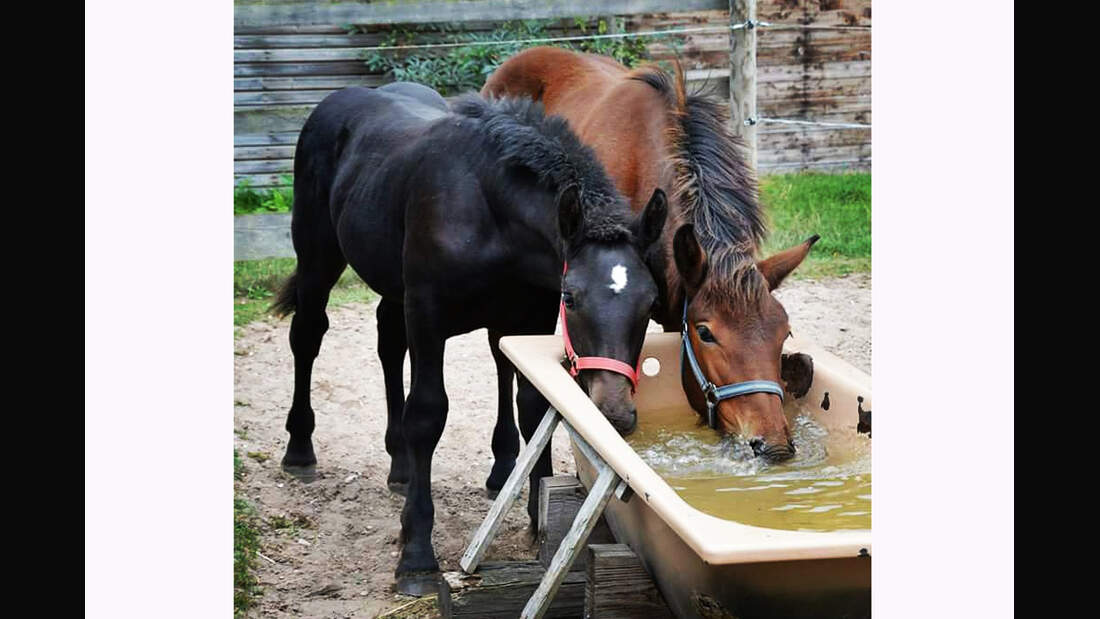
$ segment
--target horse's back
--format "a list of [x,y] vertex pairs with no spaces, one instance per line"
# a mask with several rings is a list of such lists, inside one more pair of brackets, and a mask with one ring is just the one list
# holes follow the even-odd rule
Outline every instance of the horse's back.
[[[300,133],[295,156],[295,186],[292,229],[296,249],[301,246],[338,248],[347,260],[372,288],[383,293],[400,288],[400,269],[393,270],[400,258],[400,238],[403,233],[403,201],[399,195],[411,172],[402,155],[415,147],[432,125],[449,113],[445,101],[431,89],[400,83],[391,88],[348,87],[330,94],[313,110]],[[363,266],[372,262],[377,266],[369,272]]]
[[434,107],[445,112],[448,108],[447,102],[438,92],[431,88],[423,85],[411,82],[394,82],[380,87],[376,90],[383,92],[393,93],[410,98],[430,107]]
[[486,96],[525,95],[544,102],[549,109],[561,93],[581,90],[590,91],[611,83],[627,73],[628,69],[610,57],[579,52],[553,47],[533,47],[516,54],[500,65],[487,79],[481,93]]

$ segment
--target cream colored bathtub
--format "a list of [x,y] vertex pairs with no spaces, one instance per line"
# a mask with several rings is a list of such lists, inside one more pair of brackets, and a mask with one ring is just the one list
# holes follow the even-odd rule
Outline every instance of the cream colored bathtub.
[[[634,496],[625,503],[613,498],[604,514],[619,541],[631,546],[652,574],[670,607],[679,617],[870,617],[871,532],[867,530],[820,532],[802,532],[756,527],[707,515],[688,505],[657,473],[650,469],[604,418],[560,364],[564,352],[560,336],[502,337],[501,348],[517,367],[634,491]],[[859,407],[866,411],[872,409],[870,376],[806,341],[790,338],[784,350],[809,354],[813,358],[814,374],[809,392],[798,402],[831,432],[856,432]],[[648,409],[688,406],[681,387],[679,337],[677,333],[650,333],[643,348],[643,359],[656,358],[661,366],[657,376],[642,376],[636,398],[640,416]],[[589,487],[594,479],[592,464],[573,446],[580,479]],[[822,406],[828,392],[827,410]]]

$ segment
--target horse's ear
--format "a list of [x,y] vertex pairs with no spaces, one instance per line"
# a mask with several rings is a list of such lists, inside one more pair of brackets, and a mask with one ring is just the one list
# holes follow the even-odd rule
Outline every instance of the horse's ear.
[[563,241],[570,243],[576,239],[583,225],[583,215],[580,201],[579,190],[575,185],[571,185],[562,191],[558,199],[558,218],[559,232]]
[[815,234],[802,243],[798,245],[780,252],[768,258],[757,262],[757,266],[768,282],[770,290],[775,290],[780,284],[804,259],[808,254],[812,246],[819,240],[820,236]]
[[693,295],[703,283],[708,269],[707,257],[694,232],[694,226],[690,224],[685,224],[678,229],[674,235],[673,246],[675,262],[681,278],[689,295]]
[[651,245],[659,239],[666,223],[668,208],[666,195],[660,188],[656,188],[645,208],[640,219],[640,230],[638,236],[639,243],[643,250]]

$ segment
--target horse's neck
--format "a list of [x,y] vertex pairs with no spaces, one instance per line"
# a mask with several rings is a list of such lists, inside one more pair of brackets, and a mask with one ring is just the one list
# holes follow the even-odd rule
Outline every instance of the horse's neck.
[[525,182],[513,181],[498,185],[493,191],[500,211],[498,221],[507,223],[506,237],[509,262],[517,267],[516,271],[527,283],[547,288],[559,288],[563,262],[562,244],[558,230],[558,217],[555,198],[546,189],[529,185]]

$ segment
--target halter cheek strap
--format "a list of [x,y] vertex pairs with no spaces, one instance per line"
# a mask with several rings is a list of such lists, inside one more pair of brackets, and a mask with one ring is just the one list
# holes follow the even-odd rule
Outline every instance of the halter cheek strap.
[[[581,370],[605,370],[624,375],[631,381],[633,394],[636,390],[638,385],[638,368],[612,358],[591,356],[581,357],[577,355],[572,345],[567,326],[566,315],[566,310],[563,297],[560,303],[559,309],[565,352],[570,365],[569,370],[570,375],[576,377]],[[563,278],[567,268],[567,262],[563,271]]]
[[723,400],[753,393],[770,393],[778,396],[782,402],[785,396],[782,388],[777,382],[766,380],[753,380],[730,384],[722,386],[717,386],[706,379],[692,349],[688,333],[687,310],[688,302],[685,298],[682,320],[682,335],[681,362],[686,359],[705,397],[707,405],[707,420],[710,428],[717,429],[717,420],[716,411],[718,403]]

